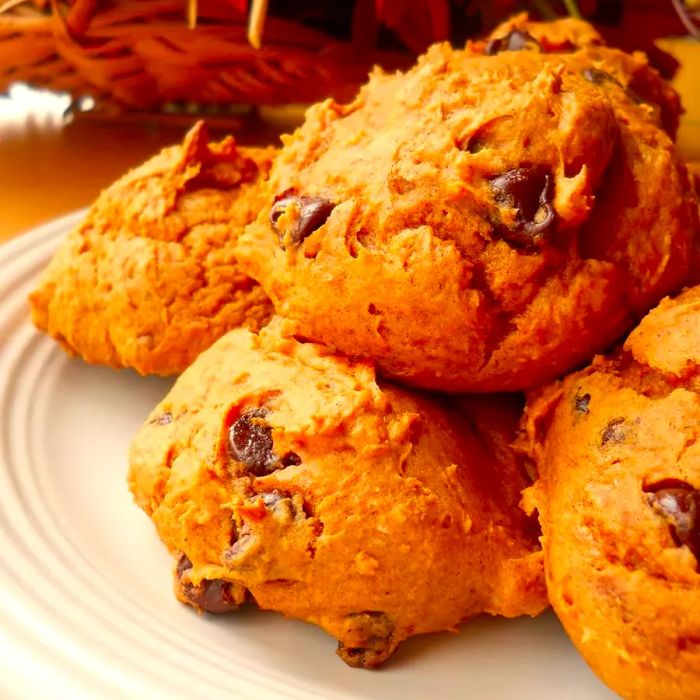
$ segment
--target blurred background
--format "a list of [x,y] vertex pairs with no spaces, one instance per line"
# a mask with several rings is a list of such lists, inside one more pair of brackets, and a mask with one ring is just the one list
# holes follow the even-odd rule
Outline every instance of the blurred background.
[[680,91],[686,111],[679,134],[679,146],[689,161],[700,161],[700,0],[418,0],[83,0],[0,0],[0,241],[63,213],[88,205],[103,187],[163,146],[176,142],[195,118],[206,118],[214,134],[232,131],[243,144],[273,143],[281,132],[292,130],[303,117],[304,105],[331,95],[342,101],[351,97],[374,63],[393,69],[409,65],[431,42],[447,40],[458,46],[481,36],[509,16],[522,10],[544,19],[572,15],[591,20],[610,44],[645,51],[651,61]]

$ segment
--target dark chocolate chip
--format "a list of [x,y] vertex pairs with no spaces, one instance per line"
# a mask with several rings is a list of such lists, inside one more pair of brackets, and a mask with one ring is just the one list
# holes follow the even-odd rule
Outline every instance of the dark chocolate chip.
[[601,445],[605,445],[609,443],[615,444],[619,444],[625,441],[628,431],[625,420],[624,418],[616,418],[609,421],[601,437]]
[[499,51],[503,40],[499,38],[495,38],[488,41],[485,47],[485,54],[491,56],[496,55]]
[[503,51],[520,51],[525,49],[540,50],[540,44],[535,38],[528,33],[517,29],[512,31],[504,37],[492,39],[488,42],[485,48],[486,55],[494,55]]
[[671,535],[678,546],[686,545],[700,563],[700,492],[688,483],[680,480],[668,479],[645,489],[648,493],[647,499],[650,505],[659,513],[670,522]]
[[232,543],[230,547],[223,551],[223,557],[224,561],[234,559],[240,555],[253,541],[253,535],[250,527],[247,523],[243,523],[237,533],[236,539]]
[[270,211],[269,220],[272,227],[281,239],[282,233],[277,226],[277,222],[289,204],[296,200],[295,190],[289,189],[276,196]]
[[475,154],[483,150],[487,145],[486,141],[478,136],[469,140],[463,150],[464,150],[470,153]]
[[264,492],[261,494],[263,502],[268,508],[276,506],[280,501],[286,498],[291,500],[291,496],[288,494],[284,494],[278,490],[274,490],[270,492]]
[[192,568],[192,564],[188,557],[184,554],[181,554],[178,560],[176,569],[176,573],[178,580],[181,579],[183,574],[188,570]]
[[490,148],[490,144],[497,144],[500,140],[499,132],[503,130],[507,122],[512,120],[512,115],[500,115],[487,120],[480,124],[476,129],[465,135],[457,137],[454,144],[461,150],[474,154],[481,152],[482,150]]
[[302,460],[297,453],[290,451],[279,458],[273,452],[272,429],[264,420],[268,413],[267,409],[259,408],[244,412],[230,427],[228,433],[228,449],[232,458],[245,466],[248,472],[256,476],[263,476],[277,470],[301,464]]
[[216,614],[221,614],[235,610],[240,606],[233,595],[231,582],[218,579],[213,580],[204,580],[197,586],[187,583],[183,584],[182,591],[188,602],[194,607],[205,612]]
[[613,76],[605,71],[592,67],[587,67],[582,72],[583,77],[590,82],[596,85],[602,85],[608,82],[619,83]]
[[269,467],[277,461],[273,453],[273,443],[270,426],[265,423],[264,419],[268,412],[262,408],[246,411],[230,426],[228,434],[228,445],[231,456],[237,461],[242,463],[252,473],[257,476],[264,475],[270,471]]
[[[301,494],[275,489],[270,491],[252,492],[247,493],[248,505],[257,506],[261,500],[267,511],[277,522],[283,525],[287,525],[313,517],[312,509]],[[223,551],[223,561],[230,562],[237,559],[253,546],[259,543],[259,538],[254,525],[245,520],[238,529],[237,539],[228,548]],[[315,520],[312,525],[314,535],[319,536],[323,530],[323,523]]]
[[386,651],[370,649],[359,647],[347,647],[341,642],[339,642],[336,653],[347,665],[356,668],[375,668],[381,665],[387,659],[388,655]]
[[396,647],[391,638],[394,630],[394,625],[388,614],[377,611],[364,611],[356,613],[352,613],[347,616],[349,636],[362,642],[362,646],[347,646],[340,641],[336,653],[349,665],[355,667],[373,668],[382,664]]
[[302,497],[290,492],[275,489],[275,490],[264,492],[258,494],[262,499],[265,506],[269,509],[274,511],[279,515],[291,519],[302,519],[311,517],[311,513],[308,505]]
[[553,197],[553,182],[551,174],[541,167],[521,167],[509,171],[493,179],[490,183],[496,203],[516,210],[516,219],[514,227],[498,225],[498,232],[510,245],[517,248],[530,249],[540,247],[554,230],[556,216],[552,205]]
[[472,154],[475,154],[485,149],[489,145],[483,133],[479,130],[470,136],[469,138],[458,143],[458,147],[462,150]]
[[231,583],[220,579],[204,580],[197,586],[182,580],[185,573],[193,567],[191,562],[183,553],[178,561],[176,573],[181,586],[180,590],[188,602],[194,607],[203,611],[218,614],[236,610],[239,606],[233,594]]
[[575,412],[581,414],[589,414],[589,406],[591,397],[589,393],[581,394],[577,392],[576,396],[574,398],[573,404]]
[[290,451],[285,454],[280,460],[282,467],[296,466],[301,465],[302,461],[298,454]]
[[165,412],[149,421],[153,424],[160,425],[166,425],[172,423],[173,417],[170,412]]
[[644,104],[648,104],[639,94],[629,87],[625,87],[625,91],[629,99],[633,102],[638,105]]
[[270,223],[282,242],[284,232],[279,229],[277,225],[281,216],[290,206],[295,206],[298,210],[296,219],[289,233],[293,243],[298,244],[323,225],[331,214],[336,205],[332,202],[322,197],[316,196],[300,196],[288,191],[275,200],[270,212]]
[[583,77],[595,85],[603,85],[606,83],[611,83],[623,89],[630,100],[631,100],[636,104],[641,104],[645,102],[636,92],[629,87],[624,86],[622,83],[613,76],[605,71],[592,67],[590,67],[583,70],[582,73]]

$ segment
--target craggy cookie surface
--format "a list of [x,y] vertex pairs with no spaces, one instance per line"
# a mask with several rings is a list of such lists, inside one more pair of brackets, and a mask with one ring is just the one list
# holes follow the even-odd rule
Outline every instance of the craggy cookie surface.
[[[563,54],[562,58],[568,61],[570,68],[578,68],[587,79],[602,87],[616,85],[624,88],[624,92],[612,91],[608,96],[616,100],[623,95],[641,106],[674,138],[682,110],[678,94],[650,65],[645,53],[638,51],[630,54],[615,48],[608,47],[599,33],[587,22],[571,18],[550,22],[530,21],[525,13],[512,18],[496,28],[484,45],[474,44],[473,48],[491,54],[509,50],[514,51],[524,50]],[[627,100],[622,100],[623,111]]]
[[480,612],[509,616],[538,613],[546,606],[541,555],[532,522],[518,506],[522,489],[530,483],[509,444],[519,417],[518,406],[494,397],[447,406],[425,396],[378,382],[369,363],[346,360],[321,346],[295,340],[288,325],[277,318],[257,335],[242,329],[226,334],[184,373],[135,438],[131,452],[130,484],[137,502],[152,518],[163,541],[177,558],[176,587],[179,599],[214,613],[233,609],[244,601],[318,624],[339,640],[339,655],[351,665],[374,667],[383,662],[403,639],[416,634],[451,629]]
[[689,700],[698,698],[700,683],[700,287],[692,288],[673,300],[666,299],[640,323],[620,351],[607,358],[597,358],[590,367],[545,390],[530,400],[527,413],[528,443],[541,477],[527,495],[526,503],[538,509],[544,534],[545,563],[550,600],[572,639],[590,665],[610,687],[624,697],[636,700]]
[[209,144],[206,130],[201,122],[188,133],[182,145],[169,148],[121,178],[101,194],[82,223],[66,238],[31,296],[33,322],[60,342],[67,351],[81,356],[90,363],[133,368],[142,373],[173,374],[181,372],[203,350],[226,331],[242,325],[258,329],[270,316],[272,307],[263,290],[243,271],[231,248],[244,225],[256,216],[260,203],[260,181],[267,177],[275,149],[238,148],[230,137],[218,144]]
[[[239,255],[268,293],[281,315],[298,320],[304,336],[376,361],[384,374],[418,386],[451,391],[491,391],[529,387],[554,377],[607,346],[664,294],[684,284],[697,251],[697,209],[684,166],[660,123],[678,116],[675,96],[639,57],[626,57],[587,38],[583,46],[547,44],[533,24],[542,41],[510,33],[456,52],[445,45],[434,45],[407,74],[374,74],[353,103],[341,106],[329,100],[308,110],[306,123],[289,138],[274,165],[261,214],[240,238]],[[570,24],[560,34],[578,36]],[[643,98],[629,87],[634,82]]]

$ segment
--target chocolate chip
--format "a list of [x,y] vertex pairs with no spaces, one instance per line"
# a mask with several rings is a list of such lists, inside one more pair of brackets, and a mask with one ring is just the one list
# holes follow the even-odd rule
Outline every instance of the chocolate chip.
[[464,140],[457,144],[461,151],[462,150],[472,154],[478,153],[487,147],[488,143],[483,134],[478,131],[467,139],[469,140]]
[[574,399],[573,403],[575,412],[581,414],[589,414],[589,405],[591,397],[589,393],[580,394],[580,387]]
[[[237,567],[241,565],[240,557],[245,556],[249,557],[254,556],[265,544],[264,540],[260,538],[260,533],[257,524],[269,518],[273,519],[279,527],[286,528],[314,517],[312,507],[304,498],[302,494],[279,489],[257,492],[251,490],[246,494],[247,502],[239,511],[243,517],[252,518],[243,522],[237,529],[237,537],[228,548],[224,549],[222,555],[223,561]],[[323,523],[317,519],[310,523],[313,535],[317,537],[323,532]],[[260,508],[260,500],[264,506],[264,510]]]
[[301,464],[302,460],[297,453],[290,451],[279,458],[273,452],[272,428],[264,421],[269,412],[264,408],[258,408],[244,412],[230,427],[228,431],[228,451],[232,458],[245,466],[247,471],[255,476],[263,476],[277,470]]
[[625,420],[624,418],[616,418],[609,421],[601,437],[601,445],[605,445],[609,443],[618,444],[624,442],[628,435],[628,431]]
[[613,82],[619,84],[617,80],[611,75],[605,71],[592,67],[587,67],[582,72],[583,77],[590,82],[596,85],[602,85],[607,82]]
[[274,200],[269,215],[269,220],[272,227],[281,239],[282,233],[277,226],[277,222],[288,206],[296,200],[294,190],[286,190],[281,194],[277,195]]
[[291,500],[291,495],[285,494],[278,490],[274,490],[270,492],[264,492],[261,494],[263,502],[268,508],[272,508],[278,504],[282,500],[286,498]]
[[471,139],[467,142],[466,147],[462,150],[465,150],[470,153],[475,154],[483,150],[487,145],[483,139],[478,137]]
[[149,421],[153,424],[160,425],[166,425],[172,423],[173,417],[170,412],[165,412]]
[[531,249],[540,247],[554,230],[556,216],[552,205],[553,195],[553,182],[551,174],[541,167],[521,167],[509,171],[491,180],[490,183],[496,202],[503,206],[516,210],[515,226],[498,225],[497,230],[507,243],[516,248]]
[[700,563],[700,492],[688,483],[681,480],[667,479],[645,489],[649,494],[647,498],[650,506],[670,522],[671,534],[677,546],[686,545]]
[[358,647],[347,647],[339,641],[336,653],[347,665],[356,668],[375,668],[381,665],[389,655],[383,649],[377,650]]
[[629,99],[633,102],[638,105],[644,104],[648,104],[639,94],[629,87],[625,87],[625,91]]
[[355,667],[373,668],[382,664],[394,650],[395,646],[391,638],[394,630],[394,624],[387,614],[379,611],[365,611],[349,614],[346,619],[347,636],[361,643],[361,646],[347,646],[342,642],[338,643],[337,654],[349,665]]
[[176,573],[178,580],[181,579],[183,574],[188,570],[192,569],[192,564],[188,557],[184,554],[181,554],[178,560],[176,569]]
[[183,592],[188,601],[195,607],[205,612],[216,614],[220,614],[232,611],[237,609],[239,605],[233,595],[231,582],[226,581],[219,579],[213,580],[203,580],[198,587],[186,583],[183,587]]
[[311,517],[311,512],[309,507],[301,495],[277,489],[270,491],[257,494],[261,497],[264,504],[269,510],[273,511],[280,517],[291,520],[302,519]]
[[265,423],[264,419],[268,412],[266,409],[261,408],[248,411],[242,414],[229,428],[228,437],[229,452],[236,461],[243,463],[250,472],[257,476],[263,475],[269,471],[269,467],[277,461],[273,453],[273,443],[270,426]]
[[636,104],[641,104],[645,102],[636,92],[629,87],[624,86],[622,83],[613,76],[605,71],[592,67],[590,67],[583,70],[582,73],[583,77],[590,82],[596,85],[603,85],[606,83],[611,83],[623,89],[630,100],[631,100]]
[[253,542],[254,536],[248,523],[244,523],[238,530],[236,539],[229,548],[224,551],[223,556],[224,561],[236,558]]
[[185,573],[193,567],[191,561],[183,554],[177,562],[176,573],[180,585],[180,589],[187,602],[199,610],[217,614],[228,612],[236,609],[240,606],[233,593],[232,583],[221,579],[203,580],[198,586],[182,580]]
[[282,467],[296,466],[301,465],[302,461],[298,454],[290,451],[283,456],[280,460]]
[[286,191],[276,199],[271,209],[269,217],[271,225],[278,235],[281,244],[285,233],[278,228],[278,222],[281,216],[289,209],[293,207],[297,208],[297,216],[289,232],[292,242],[298,244],[325,223],[336,205],[332,202],[322,197],[314,196],[300,196],[291,191]]
[[520,51],[525,49],[534,50],[540,50],[540,44],[535,38],[528,33],[517,29],[512,31],[504,37],[492,39],[488,42],[485,48],[486,55],[494,55],[503,51]]

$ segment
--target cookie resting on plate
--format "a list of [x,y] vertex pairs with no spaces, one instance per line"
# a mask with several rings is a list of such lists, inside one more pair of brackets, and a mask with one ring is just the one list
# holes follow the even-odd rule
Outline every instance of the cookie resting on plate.
[[483,612],[503,616],[536,615],[547,606],[537,528],[519,507],[521,491],[531,483],[510,444],[519,420],[518,401],[488,397],[446,405],[437,399],[378,381],[370,363],[345,359],[322,346],[295,340],[290,323],[275,319],[257,335],[243,329],[232,331],[203,353],[179,379],[136,436],[130,453],[130,485],[136,500],[154,522],[160,536],[177,560],[176,588],[179,599],[203,611],[231,611],[244,601],[319,625],[339,641],[338,654],[351,666],[375,667],[388,658],[402,640],[417,634],[455,629],[462,621]]
[[631,333],[623,348],[608,357],[597,357],[590,367],[532,396],[526,422],[529,448],[541,476],[524,499],[529,508],[538,509],[544,536],[545,565],[550,600],[571,638],[596,673],[618,694],[634,700],[696,700],[700,689],[700,289],[696,286],[672,300],[666,299]]
[[270,318],[272,307],[263,290],[244,272],[231,248],[243,227],[255,217],[261,203],[259,185],[268,173],[275,149],[238,148],[231,137],[209,145],[206,129],[201,121],[187,134],[182,144],[166,149],[103,191],[84,219],[64,240],[30,298],[34,323],[57,340],[69,352],[95,364],[133,368],[143,374],[179,374],[204,349],[230,329],[242,326],[259,328]]
[[[330,100],[310,108],[304,124],[287,139],[273,166],[260,215],[242,234],[236,252],[271,298],[279,314],[298,321],[301,334],[343,352],[374,359],[383,375],[417,386],[454,392],[517,390],[552,379],[606,348],[664,295],[686,284],[698,252],[697,206],[686,169],[660,120],[677,117],[677,98],[639,57],[629,57],[586,40],[584,47],[547,45],[532,38],[511,44],[512,33],[456,51],[444,44],[433,46],[407,74],[374,73],[352,104],[340,105]],[[632,83],[650,99],[656,94],[659,103],[649,103],[630,87]]]

